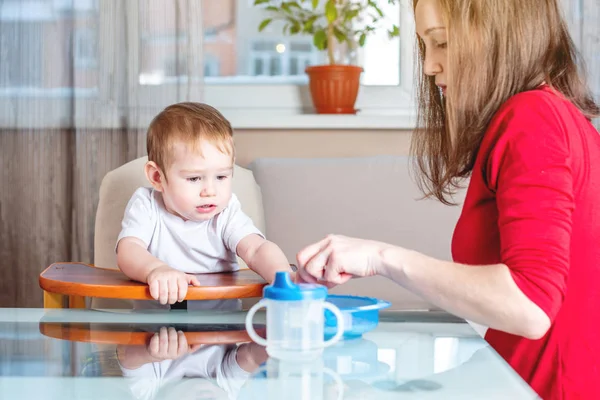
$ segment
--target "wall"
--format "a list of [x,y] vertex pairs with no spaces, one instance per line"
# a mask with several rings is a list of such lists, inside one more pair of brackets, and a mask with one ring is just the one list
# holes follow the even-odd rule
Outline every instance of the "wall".
[[257,157],[343,157],[385,155],[404,155],[409,154],[411,131],[385,130],[375,130],[371,131],[359,130],[289,130],[283,131],[237,130],[235,136],[237,156],[237,163],[242,166],[246,166]]

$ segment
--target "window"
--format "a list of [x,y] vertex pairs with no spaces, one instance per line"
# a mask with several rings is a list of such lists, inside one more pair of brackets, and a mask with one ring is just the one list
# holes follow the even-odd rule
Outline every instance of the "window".
[[[0,96],[0,126],[18,126],[19,117],[10,103],[19,97],[19,110],[27,110],[32,104],[46,111],[51,122],[39,119],[40,126],[60,126],[71,121],[73,92],[80,106],[74,108],[86,118],[86,110],[93,110],[90,123],[108,126],[116,120],[115,107],[124,113],[130,112],[126,102],[135,99],[135,106],[150,111],[160,101],[166,104],[177,101],[183,92],[192,99],[200,98],[220,109],[233,121],[240,115],[255,115],[257,120],[265,121],[264,115],[296,115],[313,112],[307,85],[306,66],[325,62],[325,54],[314,49],[311,36],[284,36],[275,24],[259,34],[258,27],[264,12],[250,0],[198,0],[183,2],[155,0],[0,0]],[[364,69],[357,107],[364,113],[397,115],[410,109],[412,88],[413,18],[408,2],[401,1],[390,7],[387,0],[376,0],[399,25],[402,40],[389,41],[383,31],[379,37],[371,36],[357,57]],[[150,121],[150,115],[139,118],[141,126]],[[73,68],[65,67],[74,60]]]
[[248,59],[246,63],[249,76],[257,76],[283,77],[288,79],[278,81],[301,82],[306,84],[306,76],[304,72],[306,67],[317,63],[319,54],[316,48],[311,44],[309,40],[292,40],[281,38],[277,40],[269,39],[262,39],[254,41],[250,45],[250,50]]
[[[98,27],[97,0],[83,0],[74,2],[70,0],[22,1],[0,1],[0,46],[3,62],[0,68],[0,92],[11,95],[24,96],[44,90],[50,95],[57,95],[79,89],[89,89],[97,87],[97,41]],[[69,62],[72,53],[74,57],[74,70],[72,76],[61,67],[57,68],[58,74],[52,67],[56,65],[62,66]]]
[[44,82],[41,68],[44,52],[43,44],[44,32],[46,27],[44,22],[30,21],[25,22],[17,21],[3,21],[0,24],[0,49],[2,49],[2,56],[13,61],[5,67],[0,69],[0,88],[4,91],[13,91],[18,89],[39,88],[46,86],[52,82]]
[[75,67],[83,69],[93,69],[97,67],[97,43],[98,45],[97,36],[97,28],[75,28],[74,43],[73,47]]
[[210,54],[205,53],[203,58],[204,62],[204,78],[219,76],[220,74],[220,63],[218,59],[214,56]]
[[[273,24],[262,32],[258,32],[258,26],[264,17],[264,11],[248,0],[201,0],[202,7],[203,41],[204,85],[199,91],[207,102],[223,110],[226,115],[235,119],[236,115],[261,114],[295,115],[313,112],[307,85],[309,79],[304,72],[306,66],[325,63],[326,54],[317,50],[312,44],[312,38],[307,36],[284,36],[280,26]],[[412,113],[413,69],[413,15],[408,2],[399,1],[394,5],[389,5],[387,0],[377,0],[391,21],[399,25],[402,39],[389,40],[385,31],[369,37],[365,48],[359,49],[358,60],[364,69],[357,107],[365,114],[407,115]],[[169,81],[169,72],[163,75],[165,68],[171,71],[183,68],[187,58],[194,57],[194,48],[189,47],[190,27],[179,26],[181,52],[179,60],[171,59],[158,62],[154,72],[155,79],[140,79],[140,92],[145,94],[142,98],[169,98],[170,88],[163,84]],[[139,34],[144,42],[155,36],[154,31],[171,31],[175,28],[166,25],[159,27],[141,19]],[[149,15],[144,2],[139,3],[140,16]],[[140,61],[141,74],[152,73]],[[136,52],[130,52],[128,57],[135,57]],[[129,64],[134,66],[137,61],[132,59]],[[168,50],[163,55],[168,58]],[[133,1],[131,7],[137,7]],[[147,1],[152,4],[157,0]]]
[[[230,115],[248,111],[258,112],[262,110],[284,114],[312,113],[312,106],[307,86],[308,78],[304,72],[305,66],[326,63],[326,54],[317,50],[312,44],[312,38],[307,36],[283,36],[281,27],[274,23],[270,25],[262,32],[258,32],[258,27],[264,16],[264,11],[254,6],[252,0],[202,0],[205,38],[205,47],[235,47],[234,52],[211,53],[218,57],[221,65],[220,75],[207,78],[204,92],[206,100],[218,107],[231,108]],[[414,33],[413,13],[408,2],[399,1],[394,5],[390,5],[387,0],[376,0],[391,22],[398,24],[401,32],[400,37],[390,40],[384,30],[369,37],[364,48],[359,49],[358,61],[364,69],[357,106],[365,114],[405,115],[412,113]],[[222,30],[226,26],[227,34]]]

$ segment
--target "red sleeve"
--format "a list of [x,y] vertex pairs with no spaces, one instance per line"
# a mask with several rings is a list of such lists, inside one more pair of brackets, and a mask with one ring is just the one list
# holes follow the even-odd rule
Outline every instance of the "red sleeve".
[[565,292],[570,259],[570,246],[574,200],[569,144],[561,123],[555,115],[548,99],[541,93],[529,92],[517,95],[506,104],[490,126],[491,134],[498,138],[487,161],[487,176],[490,189],[496,193],[502,262],[508,266],[515,282],[525,295],[543,310],[553,322],[561,306]]

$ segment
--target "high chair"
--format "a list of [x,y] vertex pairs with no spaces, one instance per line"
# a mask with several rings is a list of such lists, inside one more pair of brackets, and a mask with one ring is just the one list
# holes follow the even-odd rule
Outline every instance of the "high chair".
[[[144,173],[144,167],[148,157],[141,157],[125,164],[107,173],[101,183],[95,222],[94,247],[94,265],[79,263],[54,263],[39,275],[40,286],[44,291],[44,308],[133,308],[133,299],[150,299],[147,285],[130,280],[117,269],[115,248],[116,240],[121,228],[121,221],[128,201],[137,188],[149,185]],[[198,275],[202,287],[190,287],[186,299],[197,300],[220,298],[254,298],[262,296],[262,289],[266,282],[247,267],[243,260],[237,257],[241,270],[236,273]],[[233,183],[233,191],[239,199],[243,210],[252,220],[261,232],[265,231],[261,192],[250,170],[234,164]]]

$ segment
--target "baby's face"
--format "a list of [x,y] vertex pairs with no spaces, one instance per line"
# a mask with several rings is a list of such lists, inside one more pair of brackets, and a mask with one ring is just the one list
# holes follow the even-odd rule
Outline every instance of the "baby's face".
[[173,148],[174,154],[174,162],[166,172],[168,180],[163,186],[163,200],[168,211],[186,220],[199,221],[205,221],[220,213],[227,205],[232,195],[232,184],[233,162],[231,155],[227,155],[208,142],[202,142],[200,146],[201,154],[197,150],[182,143],[176,143]]

